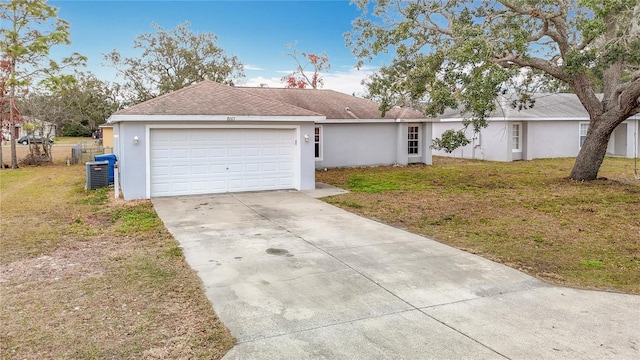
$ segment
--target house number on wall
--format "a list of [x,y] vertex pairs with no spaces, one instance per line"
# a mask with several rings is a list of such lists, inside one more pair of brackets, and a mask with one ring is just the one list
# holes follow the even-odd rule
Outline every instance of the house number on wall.
[[233,116],[229,116],[225,119],[228,121],[234,121],[236,118]]

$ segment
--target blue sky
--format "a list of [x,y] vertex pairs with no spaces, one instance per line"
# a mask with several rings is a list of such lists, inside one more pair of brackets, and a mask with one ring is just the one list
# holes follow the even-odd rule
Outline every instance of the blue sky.
[[115,81],[115,70],[105,66],[102,55],[116,49],[126,56],[135,55],[132,45],[137,35],[153,31],[150,23],[154,22],[169,30],[186,21],[191,22],[190,30],[194,32],[212,32],[218,36],[218,45],[230,55],[236,55],[245,66],[245,79],[238,85],[247,86],[258,86],[263,83],[273,87],[283,87],[280,78],[295,68],[294,60],[284,55],[287,44],[295,43],[299,52],[320,53],[324,51],[329,56],[331,67],[329,72],[324,74],[324,88],[349,93],[362,94],[364,90],[360,83],[371,71],[382,64],[382,58],[360,70],[355,69],[356,60],[345,44],[344,33],[350,31],[352,21],[360,15],[358,9],[347,0],[297,0],[285,1],[263,0],[247,1],[243,0],[233,1],[210,0],[206,1],[153,1],[61,0],[48,2],[59,9],[59,17],[71,22],[71,46],[57,46],[53,54],[65,55],[75,51],[89,57],[87,69],[103,80]]

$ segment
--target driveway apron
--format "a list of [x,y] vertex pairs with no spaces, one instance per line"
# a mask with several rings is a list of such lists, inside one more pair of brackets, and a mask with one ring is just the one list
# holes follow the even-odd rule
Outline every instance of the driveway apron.
[[581,290],[552,286],[505,266],[447,246],[432,240],[352,214],[297,191],[266,192],[158,198],[153,200],[154,207],[166,226],[180,244],[191,267],[197,271],[215,311],[238,342],[224,359],[640,359],[640,296]]

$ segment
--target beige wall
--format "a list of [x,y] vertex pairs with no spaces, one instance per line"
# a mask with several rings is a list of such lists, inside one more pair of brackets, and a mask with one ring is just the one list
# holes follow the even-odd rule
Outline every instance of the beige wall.
[[102,132],[103,136],[102,141],[103,147],[107,147],[113,149],[114,145],[113,128],[114,127],[102,127]]

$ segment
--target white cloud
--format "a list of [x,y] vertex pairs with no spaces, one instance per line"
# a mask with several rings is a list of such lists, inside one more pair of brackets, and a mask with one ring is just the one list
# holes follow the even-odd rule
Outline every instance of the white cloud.
[[249,64],[244,64],[243,67],[245,71],[263,71],[264,69],[258,66],[251,65]]
[[[376,70],[374,67],[364,67],[359,70],[352,68],[345,71],[332,71],[322,74],[324,81],[323,89],[329,89],[348,94],[354,94],[360,96],[364,95],[365,91],[365,87],[360,83]],[[243,86],[258,87],[262,86],[278,88],[284,87],[280,77],[270,77],[258,76],[245,79],[240,85]],[[279,73],[287,74],[291,72],[277,71]]]
[[324,88],[329,89],[348,94],[354,94],[360,96],[364,95],[365,91],[365,86],[360,83],[370,75],[375,72],[375,69],[370,67],[364,67],[359,70],[352,68],[347,71],[332,71],[323,74],[324,82]]
[[254,87],[259,87],[263,86],[277,88],[281,88],[285,86],[281,81],[279,77],[274,77],[266,78],[262,76],[258,76],[256,77],[252,77],[242,81],[241,86]]

